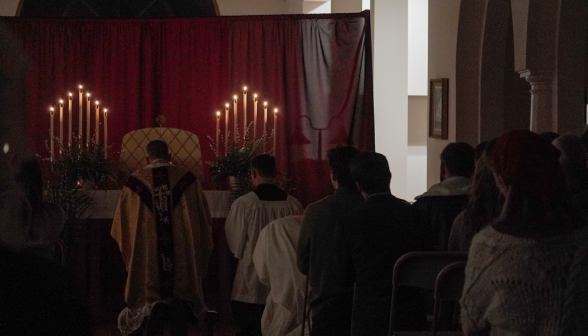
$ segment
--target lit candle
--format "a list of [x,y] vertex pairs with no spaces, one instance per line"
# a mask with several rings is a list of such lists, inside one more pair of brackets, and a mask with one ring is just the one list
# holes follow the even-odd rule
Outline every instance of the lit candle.
[[79,131],[78,136],[80,139],[80,145],[83,134],[83,94],[82,85],[79,85]]
[[225,146],[228,146],[229,136],[229,103],[226,103],[225,108]]
[[90,125],[91,121],[90,114],[90,104],[91,106],[90,97],[90,93],[86,93],[86,97],[87,113],[86,117],[87,125],[87,132],[86,143],[88,147],[90,142],[91,136],[91,129]]
[[273,145],[273,155],[276,156],[276,148],[277,130],[278,114],[278,110],[276,107],[274,110],[274,126]]
[[237,96],[238,95],[234,95],[234,142],[237,143],[237,134],[238,122],[237,124],[238,117]]
[[246,136],[247,128],[247,88],[246,85],[243,89],[243,111],[244,115],[243,118],[244,124],[243,128],[244,136]]
[[254,94],[254,116],[253,133],[253,137],[255,140],[256,136],[257,120],[257,105],[258,101],[257,98],[257,94]]
[[61,152],[61,148],[65,142],[64,139],[63,132],[64,134],[63,123],[63,100],[60,99],[59,101],[60,105],[60,135],[59,140],[61,145],[60,146],[60,154]]
[[220,128],[220,115],[221,115],[220,111],[217,111],[216,114],[216,151],[215,153],[218,158],[219,155],[219,146]]
[[107,153],[108,145],[108,122],[107,124],[108,111],[105,107],[103,111],[104,113],[104,145],[105,157],[109,156],[108,155]]
[[96,135],[95,144],[98,145],[99,143],[99,101],[96,101],[95,104],[96,118],[96,122],[95,126],[96,130]]
[[50,107],[50,144],[51,160],[53,160],[54,156],[54,108],[52,107]]
[[73,131],[72,126],[72,109],[73,95],[70,91],[69,96],[69,108],[68,113],[69,113],[68,117],[69,117],[68,127],[69,132],[68,143],[71,148],[72,142]]
[[[267,102],[264,102],[264,125],[263,132],[262,136],[266,136],[267,134]],[[267,137],[266,138],[267,140]]]

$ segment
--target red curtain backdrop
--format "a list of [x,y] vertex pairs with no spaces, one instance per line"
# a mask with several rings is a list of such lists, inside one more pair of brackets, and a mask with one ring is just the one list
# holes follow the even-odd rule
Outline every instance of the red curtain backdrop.
[[[258,93],[261,102],[269,100],[271,109],[279,107],[277,150],[278,169],[281,173],[294,179],[296,189],[294,193],[305,205],[333,192],[328,176],[327,150],[338,144],[352,144],[363,150],[374,150],[373,111],[369,11],[357,14],[244,17],[223,17],[199,19],[42,19],[4,18],[0,19],[21,43],[30,64],[26,82],[25,105],[29,135],[37,153],[45,154],[45,142],[49,137],[49,105],[58,106],[58,99],[64,98],[67,111],[67,93],[76,90],[80,82],[109,112],[109,142],[117,153],[125,133],[141,128],[157,126],[155,119],[159,114],[168,118],[165,126],[189,130],[199,137],[205,162],[215,159],[207,138],[215,134],[215,112],[224,108],[234,94],[239,95],[239,110],[242,111],[242,87],[248,85],[248,120],[253,120],[251,95]],[[77,93],[73,102],[73,130],[77,134],[78,116]],[[258,118],[258,130],[262,128],[262,118]],[[274,120],[270,120],[268,129],[272,129]],[[58,117],[56,112],[56,135]]]

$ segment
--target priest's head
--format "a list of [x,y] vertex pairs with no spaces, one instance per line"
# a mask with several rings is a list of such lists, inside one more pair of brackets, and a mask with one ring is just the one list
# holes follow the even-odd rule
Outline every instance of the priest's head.
[[251,177],[252,183],[254,188],[261,184],[270,184],[274,183],[274,179],[277,175],[276,162],[275,158],[268,154],[259,154],[252,159],[250,165]]
[[146,159],[149,164],[156,160],[164,160],[168,162],[171,161],[171,156],[167,145],[164,141],[160,140],[154,140],[149,143],[146,148]]
[[362,152],[354,157],[351,161],[350,166],[351,175],[356,183],[359,190],[365,198],[373,194],[386,193],[390,193],[390,182],[392,177],[386,157],[380,153],[370,152]]

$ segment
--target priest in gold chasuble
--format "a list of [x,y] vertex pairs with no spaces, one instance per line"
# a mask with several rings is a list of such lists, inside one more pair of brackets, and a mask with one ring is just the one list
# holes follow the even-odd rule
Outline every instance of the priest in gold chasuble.
[[163,307],[172,302],[181,302],[190,315],[200,319],[207,310],[203,298],[202,283],[212,249],[211,224],[211,214],[199,183],[194,175],[185,169],[170,164],[167,145],[163,141],[157,140],[151,142],[147,147],[147,157],[149,165],[131,175],[125,184],[115,213],[111,234],[119,245],[128,273],[125,291],[125,300],[128,306],[120,314],[118,320],[119,328],[123,336],[128,335],[139,328],[145,320],[148,330],[151,323],[149,317],[154,306],[161,302]]

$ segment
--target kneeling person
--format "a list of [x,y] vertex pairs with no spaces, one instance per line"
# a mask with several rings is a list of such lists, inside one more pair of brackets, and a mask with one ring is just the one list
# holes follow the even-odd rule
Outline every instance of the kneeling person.
[[306,278],[296,267],[296,248],[302,217],[297,216],[278,219],[267,225],[260,233],[258,241],[253,254],[253,260],[260,282],[270,289],[261,323],[262,332],[264,336],[282,335],[287,336],[299,336],[304,313],[304,301]]
[[232,307],[233,315],[241,330],[240,335],[261,335],[261,319],[269,289],[261,283],[255,269],[252,259],[254,249],[257,243],[260,231],[271,222],[280,218],[296,215],[302,215],[303,208],[300,202],[275,185],[274,180],[276,173],[276,162],[274,157],[267,154],[260,154],[253,158],[250,166],[253,191],[235,200],[228,215],[225,226],[227,241],[230,249],[235,256],[239,260],[234,281],[232,295]]
[[204,302],[201,284],[205,274],[209,257],[212,251],[211,220],[209,208],[198,181],[191,172],[171,164],[167,144],[159,139],[147,144],[147,161],[149,165],[130,176],[124,186],[115,214],[111,234],[119,245],[128,273],[125,295],[127,306],[120,314],[118,320],[119,328],[124,336],[138,329],[146,319],[148,335],[162,334],[164,325],[171,322],[175,334],[185,334],[187,330],[187,321],[202,317],[207,310]]

